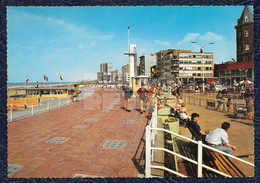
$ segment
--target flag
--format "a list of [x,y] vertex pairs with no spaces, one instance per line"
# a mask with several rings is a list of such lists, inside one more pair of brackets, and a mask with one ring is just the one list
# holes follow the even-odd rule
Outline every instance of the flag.
[[144,72],[144,69],[141,69],[142,72]]
[[155,75],[156,73],[156,72],[155,68],[152,68],[152,71]]
[[44,80],[47,81],[48,81],[48,77],[44,75]]
[[63,80],[63,77],[60,73],[60,79]]
[[25,82],[26,84],[29,80],[26,76],[25,78]]

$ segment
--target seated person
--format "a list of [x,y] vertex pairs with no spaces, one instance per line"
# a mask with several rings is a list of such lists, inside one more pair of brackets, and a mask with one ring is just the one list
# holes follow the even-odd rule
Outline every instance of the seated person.
[[199,124],[198,126],[199,114],[195,113],[192,113],[191,116],[191,121],[190,121],[187,123],[188,127],[193,129],[195,132],[196,133],[201,135],[202,139],[206,139],[205,138],[207,134],[208,133],[206,133],[201,130]]
[[179,107],[180,109],[182,102],[183,104],[183,100],[179,99],[178,102],[174,107],[175,110],[179,110]]
[[188,112],[186,108],[185,109],[185,105],[184,101],[181,105],[181,107],[179,109],[179,115],[181,119],[185,120],[190,118],[190,116],[188,116]]
[[[229,143],[227,131],[228,131],[230,127],[230,123],[226,122],[223,122],[221,126],[221,128],[218,128],[209,133],[206,137],[205,140],[208,144],[210,146],[227,153],[231,155],[232,155],[232,150],[236,150],[237,148]],[[227,157],[231,160],[233,159],[231,158]]]

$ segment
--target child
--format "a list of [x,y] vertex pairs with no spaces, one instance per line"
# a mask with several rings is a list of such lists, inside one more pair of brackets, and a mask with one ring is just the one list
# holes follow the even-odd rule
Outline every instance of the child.
[[230,106],[232,105],[231,100],[231,98],[228,98],[227,105],[226,103],[227,108],[227,112],[228,114],[231,108]]

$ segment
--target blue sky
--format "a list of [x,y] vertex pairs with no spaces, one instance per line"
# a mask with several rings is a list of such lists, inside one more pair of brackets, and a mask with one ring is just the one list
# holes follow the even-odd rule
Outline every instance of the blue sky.
[[219,63],[236,58],[236,33],[234,27],[243,10],[244,6],[201,7],[197,6],[187,7],[170,7],[165,7],[8,7],[7,12],[7,49],[8,76],[9,82],[24,82],[25,75],[32,82],[38,81],[43,83],[43,75],[49,76],[49,82],[59,82],[59,74],[62,74],[65,82],[85,80],[89,78],[94,79],[99,70],[99,63],[109,62],[113,62],[113,71],[128,63],[128,57],[124,55],[128,48],[128,36],[127,32],[128,20],[130,23],[130,43],[137,44],[138,57],[144,54],[148,55],[164,49],[189,49],[195,52],[199,51],[200,46],[190,42],[195,41],[205,44],[211,42],[215,44],[205,46],[204,52],[214,52],[214,63]]

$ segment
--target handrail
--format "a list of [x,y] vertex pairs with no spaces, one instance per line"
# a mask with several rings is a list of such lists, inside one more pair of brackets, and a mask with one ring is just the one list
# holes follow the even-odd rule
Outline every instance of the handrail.
[[[255,165],[242,159],[232,155],[228,154],[224,152],[211,147],[205,144],[202,144],[202,146],[217,152],[229,157],[230,157],[237,160],[247,164],[251,166],[255,167]],[[195,141],[191,139],[184,136],[180,135],[176,133],[165,129],[157,128],[151,128],[151,130],[158,130],[162,131],[175,135],[179,137],[187,140],[194,143],[198,144],[198,141]]]
[[[151,149],[160,150],[165,151],[173,155],[175,155],[188,161],[197,165],[198,165],[198,162],[189,158],[186,157],[174,152],[164,148],[151,147]],[[206,165],[202,164],[202,167],[210,170],[216,173],[220,174],[224,176],[228,177],[232,178],[230,177],[233,177],[220,171],[214,169]]]
[[[242,159],[238,158],[234,156],[218,150],[202,143],[202,141],[195,141],[191,139],[168,130],[160,128],[154,128],[149,126],[151,125],[147,125],[146,128],[146,170],[145,168],[146,173],[146,177],[151,177],[151,170],[149,169],[153,168],[162,169],[170,172],[180,176],[186,176],[162,166],[157,166],[151,165],[151,150],[161,150],[177,156],[182,158],[195,164],[198,165],[198,177],[202,177],[202,168],[205,168],[226,177],[233,177],[220,171],[214,169],[202,163],[202,147],[204,147],[210,149],[214,151],[235,159],[251,166],[255,167],[255,165]],[[153,131],[154,130],[159,131],[163,131],[187,140],[193,143],[198,144],[198,161],[195,161],[179,154],[164,148],[155,147],[151,147],[151,131]]]
[[255,165],[249,162],[237,157],[224,152],[209,146],[205,144],[202,144],[202,146],[214,151],[215,151],[224,155],[232,158],[242,162],[249,165],[253,167],[255,167]]

